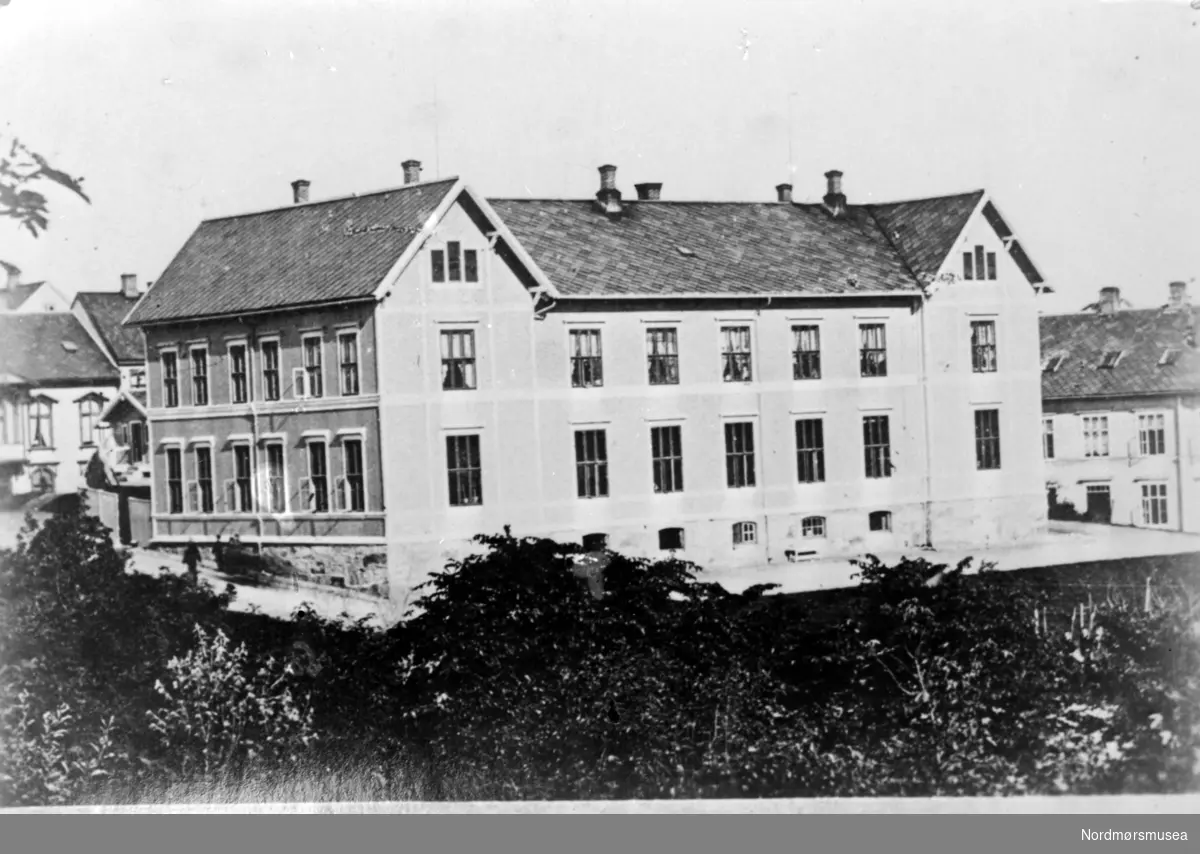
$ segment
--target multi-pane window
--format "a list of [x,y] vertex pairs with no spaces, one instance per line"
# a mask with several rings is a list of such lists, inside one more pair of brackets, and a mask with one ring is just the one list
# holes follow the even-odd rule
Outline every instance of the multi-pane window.
[[801,535],[805,538],[821,538],[826,536],[826,521],[824,517],[818,516],[810,516],[802,519],[801,524]]
[[467,390],[476,388],[475,336],[473,330],[445,330],[440,333],[442,385],[444,390]]
[[196,406],[203,406],[208,404],[209,400],[208,371],[208,357],[207,348],[191,348],[190,353],[192,385],[192,403]]
[[94,445],[96,441],[96,435],[101,407],[101,402],[97,398],[89,397],[79,401],[80,429],[80,444],[84,446]]
[[478,272],[478,265],[477,250],[469,249],[463,251],[464,280],[469,283],[475,283],[479,281]]
[[1138,420],[1139,442],[1140,452],[1142,456],[1155,455],[1165,454],[1165,435],[1164,416],[1160,413],[1153,414],[1138,414]]
[[345,479],[345,490],[344,499],[347,511],[360,512],[365,510],[365,491],[363,467],[363,444],[361,439],[344,439],[343,444]]
[[1109,446],[1108,419],[1106,415],[1097,416],[1083,416],[1084,457],[1104,457],[1109,456]]
[[971,321],[972,372],[995,372],[997,367],[996,325],[994,321]]
[[167,475],[167,491],[168,503],[167,512],[174,514],[182,513],[184,509],[183,500],[183,482],[182,449],[178,447],[170,447],[166,449]]
[[728,382],[750,382],[752,378],[751,332],[749,326],[721,326],[721,346],[723,369],[723,381]]
[[861,324],[859,328],[860,334],[860,375],[866,377],[881,377],[887,375],[885,324]]
[[134,369],[129,372],[129,380],[131,389],[142,390],[146,388],[146,371],[143,369]]
[[286,513],[284,454],[284,446],[280,443],[271,443],[266,445],[267,488],[266,493],[267,513]]
[[796,422],[795,429],[796,437],[798,481],[802,483],[823,482],[825,478],[823,436],[823,419],[801,419]]
[[892,514],[888,511],[874,511],[869,514],[869,530],[873,532],[888,531],[892,531]]
[[146,428],[144,422],[131,422],[128,427],[129,433],[129,448],[127,458],[128,463],[132,464],[139,463],[143,460],[146,447]]
[[446,437],[448,479],[449,483],[449,501],[452,506],[480,505],[482,501],[480,444],[478,435],[457,435]]
[[432,282],[439,283],[445,282],[445,251],[440,249],[435,249],[430,251],[431,265],[431,272]]
[[279,342],[275,340],[268,340],[261,343],[263,393],[264,400],[275,401],[280,399],[280,355]]
[[194,458],[196,473],[196,481],[194,497],[190,499],[194,504],[193,509],[202,513],[213,513],[214,505],[212,455],[212,448],[207,445],[198,445],[194,451]]
[[724,425],[727,483],[729,488],[750,487],[755,486],[755,455],[753,422],[729,422]]
[[359,394],[359,366],[358,333],[354,331],[338,333],[338,340],[340,388],[342,396],[351,396]]
[[654,485],[654,492],[665,493],[683,491],[683,481],[681,427],[675,425],[651,428],[651,443]]
[[329,490],[326,443],[322,441],[309,441],[307,447],[308,452],[310,497],[307,503],[312,512],[319,513],[329,513]]
[[29,435],[31,448],[48,448],[53,447],[52,414],[52,405],[50,401],[42,399],[38,399],[31,402],[29,409]]
[[793,338],[793,375],[795,380],[816,379],[821,378],[820,333],[819,327],[814,325],[792,326]]
[[660,529],[658,533],[659,541],[659,548],[663,550],[679,550],[684,548],[684,529],[677,527],[669,528]]
[[163,383],[163,405],[168,408],[179,407],[178,377],[178,358],[176,352],[163,352],[161,356]]
[[1043,455],[1045,459],[1055,459],[1055,448],[1054,419],[1049,417],[1043,419],[1043,429],[1042,433],[1043,445]]
[[254,508],[253,493],[253,480],[251,458],[251,450],[249,445],[241,444],[234,446],[233,451],[234,468],[233,493],[233,499],[230,509],[240,512],[252,512]]
[[248,400],[247,350],[245,344],[232,344],[228,349],[230,364],[230,390],[232,403],[244,403]]
[[449,281],[461,281],[461,243],[454,241],[447,243],[447,259],[448,277]]
[[602,430],[583,430],[575,432],[575,448],[577,483],[577,495],[582,498],[606,497],[609,493],[607,463],[606,432]]
[[1147,525],[1168,525],[1167,504],[1167,483],[1143,483],[1141,486],[1143,523]]
[[757,543],[757,526],[755,522],[749,521],[737,522],[732,524],[732,541],[734,546],[752,544]]
[[573,387],[584,388],[603,385],[601,338],[600,330],[589,329],[585,330],[569,330],[569,348],[571,363],[571,382]]
[[974,411],[975,433],[976,465],[979,470],[999,469],[1001,465],[999,411],[994,409],[987,409]]
[[963,252],[963,279],[968,280],[993,280],[997,279],[996,268],[996,256],[994,252],[986,252],[982,245],[976,245],[973,251]]
[[673,328],[649,328],[647,333],[648,370],[649,384],[679,384],[679,363],[677,330]]
[[883,478],[891,476],[892,467],[890,457],[889,417],[885,415],[863,417],[863,433],[865,468],[866,478]]
[[319,398],[323,396],[323,339],[319,336],[312,336],[303,338],[303,355],[306,397]]

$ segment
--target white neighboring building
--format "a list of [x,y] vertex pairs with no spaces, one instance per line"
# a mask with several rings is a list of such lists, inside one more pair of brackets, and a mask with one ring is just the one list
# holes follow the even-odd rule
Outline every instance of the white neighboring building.
[[0,260],[0,269],[4,274],[4,289],[0,296],[0,314],[22,314],[52,312],[64,312],[69,310],[71,301],[56,288],[46,281],[21,284],[21,270],[12,264]]

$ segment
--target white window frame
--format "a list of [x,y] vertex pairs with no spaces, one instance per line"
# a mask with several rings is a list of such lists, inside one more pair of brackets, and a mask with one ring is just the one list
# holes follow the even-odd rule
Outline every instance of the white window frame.
[[[348,431],[340,434],[338,443],[341,447],[343,472],[335,484],[334,491],[341,496],[341,507],[336,511],[355,515],[369,512],[369,499],[367,485],[367,444],[363,433]],[[363,505],[360,510],[355,510],[350,507],[350,474],[348,468],[348,455],[346,445],[347,441],[359,443],[361,455],[360,463],[362,467],[360,474],[362,481]]]
[[[159,347],[159,362],[161,407],[176,409],[182,407],[182,393],[180,387],[179,347],[175,345]],[[173,355],[175,362],[175,405],[170,405],[167,391],[164,355]]]
[[[233,514],[253,514],[258,503],[256,476],[256,457],[253,445],[249,438],[240,437],[236,438],[231,436],[228,441],[231,451],[230,459],[231,463],[230,476],[224,480],[226,512]],[[248,453],[250,496],[251,509],[241,506],[240,494],[237,488],[237,465],[236,456],[238,447],[247,447]],[[232,507],[229,499],[232,495],[235,499]]]
[[[211,367],[210,348],[207,342],[188,342],[188,353],[189,359],[188,363],[189,383],[191,398],[191,406],[196,407],[206,407],[212,404],[213,395]],[[199,351],[204,351],[204,377],[205,403],[196,403],[196,385],[195,360],[193,354]]]
[[[1085,458],[1106,458],[1111,456],[1111,437],[1108,413],[1098,413],[1094,414],[1081,414],[1082,433]],[[1096,449],[1096,440],[1103,436],[1103,453],[1089,453],[1089,436],[1092,440],[1090,448]],[[1095,429],[1089,434],[1089,422]],[[1099,429],[1102,421],[1103,430]]]
[[[1167,452],[1167,420],[1166,413],[1155,410],[1137,411],[1137,440],[1138,456],[1165,456]],[[1152,432],[1161,433],[1161,443],[1158,451],[1154,453],[1147,452],[1146,448],[1149,443],[1146,440]],[[1154,426],[1147,428],[1145,424],[1156,419],[1160,422]]]
[[[1170,526],[1170,504],[1168,481],[1162,480],[1153,481],[1139,481],[1139,488],[1143,526],[1155,528],[1166,528]],[[1155,522],[1150,521],[1150,502],[1161,502],[1161,521]],[[1161,491],[1161,495],[1148,496],[1146,493],[1148,488]]]
[[743,521],[734,522],[732,528],[732,543],[735,548],[746,546],[758,545],[757,528],[757,522],[747,520]]
[[[260,507],[264,513],[273,516],[282,516],[290,513],[289,486],[288,446],[286,434],[264,436],[259,439],[263,454],[262,483],[263,497],[267,498],[269,502],[259,501]],[[262,507],[263,503],[269,503],[271,491],[271,473],[269,461],[269,451],[270,447],[279,447],[281,451],[282,468],[281,481],[282,479],[281,492],[282,508]]]
[[[819,515],[812,515],[801,518],[801,539],[823,539],[827,537],[828,523],[827,517]],[[817,530],[818,526],[819,521],[819,530]]]
[[[300,479],[300,487],[307,483],[312,502],[303,507],[303,512],[312,515],[327,515],[335,512],[333,498],[332,480],[329,467],[330,449],[330,441],[327,435],[314,435],[302,436],[305,456],[305,468],[307,475]],[[317,510],[316,493],[313,482],[312,461],[312,454],[311,447],[314,442],[319,442],[324,445],[326,490],[326,510]]]
[[[225,343],[226,349],[228,396],[230,404],[243,405],[252,402],[253,398],[252,380],[254,375],[251,357],[251,350],[246,337],[228,338]],[[235,401],[234,394],[235,387],[233,370],[232,348],[239,346],[244,349],[245,357],[246,399],[240,402]]]
[[[361,331],[356,324],[335,329],[337,360],[337,368],[339,383],[339,393],[342,397],[363,395],[362,370]],[[347,392],[344,381],[342,366],[342,341],[344,337],[354,335],[355,345],[355,360],[356,388],[354,392]]]
[[[210,437],[189,439],[188,444],[192,461],[193,478],[187,478],[186,461],[184,465],[184,503],[186,512],[201,515],[208,515],[216,513],[217,503],[216,482],[216,464],[215,441]],[[197,451],[201,448],[206,448],[209,453],[211,496],[212,509],[207,511],[203,510],[200,499],[200,483]],[[195,502],[192,501],[192,487],[195,487]]]
[[[296,395],[295,379],[297,370],[293,368],[293,395],[298,399],[312,400],[325,398],[326,384],[325,368],[324,335],[323,331],[309,331],[301,333],[300,359],[300,369],[304,376],[303,396]],[[321,395],[313,395],[312,385],[308,380],[309,367],[307,361],[308,342],[315,339],[320,342],[319,352],[320,356],[320,363],[318,371],[320,379]]]
[[[256,372],[260,393],[257,399],[263,401],[270,402],[283,400],[283,396],[285,374],[283,363],[283,351],[280,333],[268,333],[256,336],[256,350],[258,354],[258,368]],[[267,383],[265,373],[266,361],[263,351],[264,344],[274,343],[276,347],[277,358],[276,369],[279,394],[274,398],[269,398],[267,394]]]

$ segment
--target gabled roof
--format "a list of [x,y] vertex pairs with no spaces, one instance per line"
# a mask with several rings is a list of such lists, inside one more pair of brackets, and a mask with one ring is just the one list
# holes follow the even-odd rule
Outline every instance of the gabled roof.
[[452,179],[413,184],[365,195],[301,204],[268,211],[203,221],[125,321],[131,324],[177,321],[195,317],[286,308],[373,297],[376,289],[458,180]]
[[869,206],[879,225],[920,280],[936,275],[984,194],[981,189],[967,194]]
[[113,423],[131,418],[143,420],[147,418],[146,406],[147,400],[145,391],[132,392],[123,389],[118,394],[101,412],[100,419],[102,423]]
[[[1040,318],[1041,351],[1044,362],[1059,362],[1053,370],[1042,370],[1042,399],[1179,393],[1184,392],[1200,393],[1200,351],[1194,345],[1199,309],[1189,307],[1182,310],[1153,309],[1123,310],[1108,314],[1094,312],[1060,315],[1045,315]],[[1103,367],[1106,353],[1120,352],[1120,356],[1112,367]],[[1163,358],[1168,348],[1177,354],[1172,362]]]
[[15,311],[21,307],[45,282],[34,282],[24,284],[14,285],[6,289],[3,293],[6,307],[8,311]]
[[119,384],[120,374],[74,315],[68,312],[49,312],[0,315],[0,362],[7,371],[27,379],[32,385],[75,382],[79,384]]
[[137,328],[124,326],[123,321],[138,299],[126,297],[122,292],[104,292],[78,292],[76,299],[89,316],[103,342],[118,363],[142,363],[145,359],[144,338]]

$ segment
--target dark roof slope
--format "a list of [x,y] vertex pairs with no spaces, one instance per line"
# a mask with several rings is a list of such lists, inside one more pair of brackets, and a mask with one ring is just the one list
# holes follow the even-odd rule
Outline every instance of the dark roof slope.
[[68,312],[0,315],[0,362],[5,370],[29,380],[32,384],[77,381],[81,384],[119,382],[119,373],[75,316]]
[[[706,202],[627,202],[621,216],[608,217],[590,200],[489,199],[496,212],[564,296],[724,294],[738,295],[833,294],[912,292],[919,288],[913,272],[936,270],[980,198],[981,192],[886,206],[850,206],[845,217],[835,219],[820,205],[806,204]],[[902,237],[896,240],[880,225],[883,220]]]
[[[1124,310],[1109,314],[1089,313],[1044,316],[1040,318],[1041,352],[1044,361],[1056,356],[1066,356],[1056,369],[1042,371],[1043,399],[1190,392],[1200,393],[1200,351],[1188,343],[1189,334],[1194,336],[1200,309],[1189,308],[1181,311],[1158,309]],[[1120,359],[1113,368],[1100,368],[1106,352],[1121,351]],[[1160,364],[1168,348],[1176,352],[1174,364]]]
[[42,286],[45,282],[34,282],[25,284],[15,285],[6,289],[4,295],[8,311],[15,311],[23,305],[36,290]]
[[123,326],[123,321],[132,307],[136,304],[136,298],[128,298],[120,292],[79,292],[76,298],[91,318],[102,340],[119,363],[143,362],[145,358],[144,339],[138,328]]
[[204,221],[132,312],[129,322],[139,324],[369,297],[455,183],[453,178],[353,197],[303,204],[264,212]]

